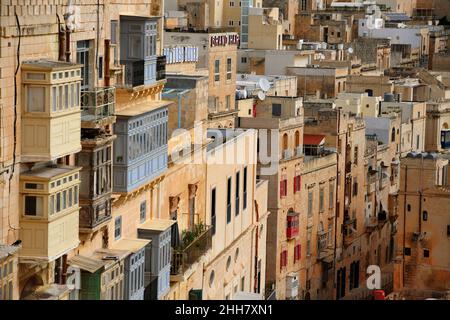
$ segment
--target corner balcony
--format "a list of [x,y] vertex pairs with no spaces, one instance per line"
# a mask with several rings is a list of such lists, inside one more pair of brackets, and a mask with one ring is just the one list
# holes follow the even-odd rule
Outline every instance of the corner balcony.
[[115,110],[115,87],[98,87],[91,90],[87,90],[81,91],[81,127],[87,129],[104,127],[115,122],[115,118],[114,114]]
[[171,280],[177,281],[181,281],[185,272],[204,255],[212,248],[212,230],[211,226],[197,225],[194,231],[185,231],[183,237],[183,244],[178,248],[173,248],[172,254],[171,271]]
[[60,257],[78,246],[79,242],[78,234],[79,230],[79,188],[80,180],[79,175],[80,167],[59,165],[52,167],[44,167],[20,173],[20,227],[19,236],[22,241],[22,248],[20,252],[20,258],[23,263],[41,261],[52,261]]

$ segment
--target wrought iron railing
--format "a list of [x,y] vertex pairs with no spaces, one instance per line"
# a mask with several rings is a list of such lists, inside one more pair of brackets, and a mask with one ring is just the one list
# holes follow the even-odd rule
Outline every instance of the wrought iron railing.
[[81,91],[81,99],[82,121],[98,121],[108,117],[114,115],[115,109],[115,87],[97,87],[92,90],[85,90]]
[[183,273],[196,262],[211,248],[212,244],[212,230],[211,226],[206,226],[206,229],[195,239],[191,242],[184,248],[173,248],[172,253],[171,274],[174,275],[182,274]]

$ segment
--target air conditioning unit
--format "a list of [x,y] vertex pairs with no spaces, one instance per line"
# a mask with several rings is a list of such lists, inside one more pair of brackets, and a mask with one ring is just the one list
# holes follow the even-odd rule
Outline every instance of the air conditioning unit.
[[298,295],[299,282],[297,274],[291,273],[293,274],[288,274],[286,278],[286,299],[296,299]]

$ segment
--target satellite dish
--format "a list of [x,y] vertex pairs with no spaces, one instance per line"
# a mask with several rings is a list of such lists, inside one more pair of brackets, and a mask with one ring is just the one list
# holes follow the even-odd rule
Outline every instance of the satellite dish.
[[259,83],[259,87],[265,92],[266,92],[270,89],[270,85],[269,81],[265,78],[261,78],[258,83]]
[[258,91],[257,95],[258,99],[262,101],[263,100],[264,100],[266,96],[264,92],[262,91]]
[[351,54],[354,52],[353,48],[351,47],[348,48],[348,53]]

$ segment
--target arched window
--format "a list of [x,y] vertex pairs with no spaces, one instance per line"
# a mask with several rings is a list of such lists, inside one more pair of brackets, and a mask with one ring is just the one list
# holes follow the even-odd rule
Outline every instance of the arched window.
[[392,128],[391,133],[391,142],[394,142],[395,140],[396,131],[395,128]]
[[449,125],[446,123],[443,124],[443,129],[449,129]]
[[296,147],[300,146],[300,134],[298,130],[295,132],[295,145]]
[[288,149],[288,136],[286,132],[283,136],[283,150],[284,150]]

